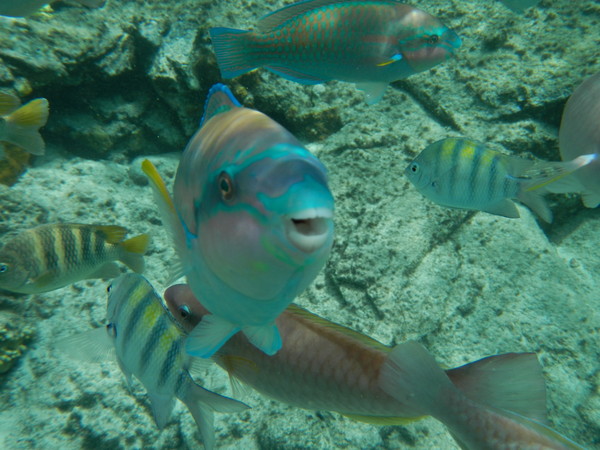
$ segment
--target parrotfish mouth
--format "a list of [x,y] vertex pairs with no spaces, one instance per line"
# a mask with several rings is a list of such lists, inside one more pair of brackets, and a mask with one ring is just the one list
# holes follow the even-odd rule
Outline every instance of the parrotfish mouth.
[[309,253],[316,251],[326,243],[330,237],[331,223],[333,215],[332,210],[325,208],[311,208],[293,214],[286,217],[285,225],[287,237],[295,247],[304,252]]

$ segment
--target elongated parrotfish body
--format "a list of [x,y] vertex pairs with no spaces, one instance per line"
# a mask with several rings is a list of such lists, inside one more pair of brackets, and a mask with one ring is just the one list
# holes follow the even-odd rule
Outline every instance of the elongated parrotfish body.
[[[0,91],[0,141],[7,142],[17,146],[35,155],[40,155],[44,154],[45,144],[38,130],[46,124],[49,112],[49,105],[47,100],[43,98],[33,100],[22,106],[18,97],[6,92]],[[3,156],[3,150],[0,148],[0,157]]]
[[417,156],[406,168],[405,174],[421,194],[438,204],[448,207],[482,211],[510,218],[519,218],[519,213],[512,199],[517,199],[533,210],[545,221],[551,222],[552,214],[544,200],[543,195],[549,192],[551,185],[562,185],[565,192],[576,187],[567,179],[570,174],[595,160],[595,155],[582,155],[569,162],[551,162],[528,160],[503,154],[490,149],[483,144],[466,138],[446,138],[430,145]]
[[[15,17],[26,17],[34,13],[45,5],[52,3],[57,0],[0,0],[0,15]],[[103,6],[105,0],[70,0],[92,8]]]
[[241,107],[225,86],[216,84],[210,91],[201,128],[192,138],[184,152],[175,178],[174,201],[170,201],[166,187],[149,161],[144,163],[143,169],[149,176],[166,221],[171,224],[178,254],[189,284],[211,313],[191,333],[186,347],[193,356],[209,357],[235,333],[241,329],[256,346],[266,353],[273,354],[281,347],[281,339],[274,320],[314,279],[329,255],[333,237],[333,199],[329,190],[324,166],[285,129],[262,113]]
[[114,280],[108,289],[107,316],[107,326],[93,330],[62,340],[57,347],[68,354],[79,359],[99,361],[114,353],[120,368],[131,385],[133,375],[143,384],[150,398],[154,418],[157,425],[161,429],[168,423],[176,398],[184,403],[194,418],[202,436],[204,446],[208,449],[214,448],[213,412],[237,412],[249,408],[245,404],[204,389],[193,380],[190,374],[192,359],[185,351],[186,332],[182,325],[172,316],[160,297],[145,278],[136,274],[124,274]]
[[368,103],[376,103],[382,97],[388,83],[428,69],[450,58],[461,42],[457,34],[442,24],[438,19],[419,9],[391,0],[309,0],[293,4],[267,15],[260,20],[256,32],[224,28],[212,28],[210,32],[217,59],[223,78],[230,79],[261,66],[287,79],[304,84],[317,84],[336,79],[356,83],[359,88],[366,91]]
[[[546,427],[545,385],[541,368],[534,353],[511,353],[489,357],[445,372],[435,362],[432,356],[418,343],[410,342],[390,348],[360,333],[328,321],[292,304],[276,319],[284,344],[276,355],[269,356],[259,351],[241,334],[234,335],[215,355],[215,361],[233,376],[267,396],[301,408],[335,411],[354,419],[370,423],[386,425],[399,424],[431,415],[446,425],[464,448],[474,449],[537,448],[559,449],[580,447]],[[174,285],[165,292],[166,303],[172,313],[186,329],[193,329],[207,311],[195,298],[187,285]]]
[[33,294],[51,291],[81,280],[91,278],[113,278],[121,273],[114,261],[119,260],[136,272],[142,272],[144,268],[143,255],[149,243],[149,236],[144,234],[125,240],[127,230],[121,226],[76,224],[69,223],[42,225],[20,233],[5,243],[0,249],[0,289],[21,293]]
[[[559,143],[562,160],[570,160],[585,154],[596,154],[595,161],[572,175],[580,185],[580,190],[584,205],[589,208],[594,208],[600,205],[600,73],[597,73],[583,82],[574,92],[567,102],[563,114],[559,134]],[[556,189],[552,192],[561,192]]]

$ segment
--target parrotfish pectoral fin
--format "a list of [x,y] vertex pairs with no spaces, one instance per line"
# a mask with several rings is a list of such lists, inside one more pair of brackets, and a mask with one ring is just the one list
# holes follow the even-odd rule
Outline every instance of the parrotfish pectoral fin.
[[364,91],[366,95],[366,100],[369,105],[375,104],[381,100],[387,87],[387,83],[367,82],[356,83],[357,88]]
[[388,60],[378,64],[376,65],[381,67],[386,66],[395,62],[398,61],[402,60],[403,57],[402,54],[398,53],[396,54],[395,54]]
[[156,424],[159,429],[163,429],[167,424],[172,412],[175,402],[175,398],[170,395],[161,395],[154,393],[148,392],[151,404],[152,411]]
[[48,117],[49,111],[48,101],[42,98],[33,100],[21,107],[5,118],[6,122],[6,126],[4,140],[17,146],[35,155],[40,155],[44,154],[45,148],[45,144],[39,132],[39,128],[45,125]]
[[487,212],[491,214],[497,215],[509,218],[519,218],[520,216],[518,211],[514,202],[508,199],[505,199],[495,204],[482,209],[482,211]]
[[239,326],[217,316],[211,314],[203,316],[200,322],[190,333],[186,341],[186,352],[193,356],[203,358],[209,358],[232,336],[240,330]]
[[81,333],[77,334],[58,340],[53,346],[56,350],[76,360],[92,363],[101,363],[107,361],[113,360],[115,352],[115,348],[112,340],[108,334],[105,327],[100,327]]
[[241,103],[236,99],[228,87],[223,84],[219,83],[212,86],[208,93],[204,108],[204,113],[200,123],[201,126],[209,119],[216,115],[230,110],[237,107],[242,107]]
[[247,326],[242,329],[243,332],[247,337],[251,343],[266,354],[270,356],[274,355],[282,346],[282,340],[277,325],[273,324],[272,325],[262,326]]
[[284,78],[291,81],[306,85],[311,85],[320,84],[329,81],[319,78],[315,77],[309,74],[287,67],[279,66],[269,65],[264,68]]
[[221,74],[224,79],[231,79],[255,69],[259,65],[253,59],[252,55],[247,49],[247,42],[248,38],[252,33],[248,31],[221,27],[209,29],[210,35]]

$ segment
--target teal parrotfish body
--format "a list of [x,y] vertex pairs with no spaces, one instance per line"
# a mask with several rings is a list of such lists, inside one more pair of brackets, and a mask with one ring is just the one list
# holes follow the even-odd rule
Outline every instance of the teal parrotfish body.
[[[552,221],[552,215],[542,196],[550,190],[549,186],[560,184],[567,176],[596,159],[594,155],[582,155],[572,161],[558,162],[534,161],[507,155],[492,150],[482,143],[466,138],[446,138],[429,145],[409,164],[405,171],[407,176],[421,194],[440,205],[456,208],[485,211],[494,214],[511,218],[519,218],[519,213],[512,199],[518,199],[533,210],[544,220],[548,222]],[[568,188],[561,191],[567,192]]]
[[428,69],[450,58],[461,42],[457,34],[431,15],[414,7],[391,0],[307,0],[290,5],[265,16],[259,21],[256,31],[247,31],[220,27],[209,30],[222,76],[226,79],[233,78],[258,67],[263,67],[287,79],[304,84],[319,84],[333,79],[357,83],[358,88],[366,90],[368,103],[376,103],[382,96],[388,83]]
[[251,342],[267,354],[275,354],[282,344],[275,319],[315,278],[329,255],[333,237],[333,198],[328,187],[325,167],[284,128],[262,113],[242,107],[224,85],[214,85],[209,94],[200,130],[191,139],[182,156],[175,178],[173,204],[157,173],[153,174],[151,163],[145,162],[143,168],[150,178],[163,213],[171,225],[182,269],[194,293],[210,312],[192,332],[187,342],[187,350],[194,356],[209,357],[223,345],[232,335],[241,330]]

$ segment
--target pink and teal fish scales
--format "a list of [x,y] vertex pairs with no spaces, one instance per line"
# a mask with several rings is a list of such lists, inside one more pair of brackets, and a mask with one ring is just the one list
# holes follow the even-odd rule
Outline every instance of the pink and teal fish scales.
[[224,28],[214,28],[210,31],[218,62],[223,77],[229,79],[262,66],[288,79],[304,84],[316,84],[336,79],[355,83],[367,93],[369,103],[375,103],[380,99],[389,83],[428,69],[450,58],[461,42],[457,34],[431,15],[414,7],[390,0],[360,1],[309,0],[285,7],[266,16],[259,21],[256,32]]

